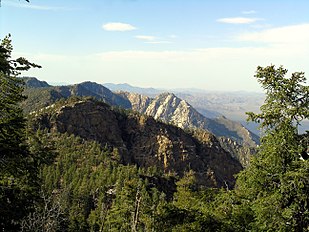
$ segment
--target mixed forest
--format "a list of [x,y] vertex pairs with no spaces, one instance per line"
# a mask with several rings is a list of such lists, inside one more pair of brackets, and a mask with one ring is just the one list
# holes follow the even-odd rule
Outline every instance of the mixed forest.
[[[287,70],[281,66],[257,67],[255,77],[265,91],[266,99],[259,113],[248,112],[248,120],[259,123],[262,131],[261,142],[247,167],[238,172],[233,183],[228,185],[207,185],[197,177],[196,170],[188,168],[181,174],[153,165],[144,166],[125,161],[121,150],[113,146],[66,131],[52,130],[44,123],[38,123],[38,117],[43,111],[32,114],[23,112],[22,103],[25,99],[23,79],[19,78],[20,72],[40,67],[24,58],[12,59],[11,54],[13,49],[10,37],[8,36],[1,41],[0,50],[0,231],[7,231],[309,231],[309,164],[308,157],[309,137],[308,133],[300,134],[297,127],[304,121],[309,119],[309,91],[304,73],[297,72],[286,78]],[[93,101],[96,105],[104,104],[96,100],[74,97],[54,103],[60,108],[83,101]],[[121,109],[113,109],[122,120],[134,117],[138,113]]]

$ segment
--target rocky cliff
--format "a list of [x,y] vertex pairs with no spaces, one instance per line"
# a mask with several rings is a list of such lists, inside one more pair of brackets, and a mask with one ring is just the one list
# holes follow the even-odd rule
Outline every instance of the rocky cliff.
[[[248,130],[239,123],[230,120],[225,117],[219,117],[215,119],[206,118],[196,110],[190,104],[171,93],[164,93],[159,95],[153,99],[137,94],[129,93],[122,93],[131,103],[133,109],[146,114],[152,116],[156,119],[160,119],[167,123],[170,123],[184,129],[191,128],[200,128],[208,131],[219,137],[227,137],[237,142],[237,143],[245,146],[254,147],[259,143],[259,137]],[[143,105],[141,108],[141,99],[144,99]],[[144,104],[148,102],[148,105]]]
[[192,134],[188,133],[177,127],[159,122],[151,117],[134,113],[123,112],[112,110],[111,107],[103,103],[92,100],[82,100],[53,105],[42,111],[32,114],[34,128],[45,128],[50,131],[73,134],[88,140],[96,140],[103,146],[107,146],[114,150],[114,152],[119,154],[120,161],[125,164],[135,164],[139,166],[146,167],[155,166],[166,173],[174,174],[180,177],[187,171],[191,169],[195,171],[199,184],[215,187],[227,186],[232,187],[234,184],[234,175],[242,169],[240,163],[221,147],[220,143],[211,133],[204,131],[196,131]]
[[[175,125],[183,129],[194,128],[204,129],[212,133],[218,137],[223,137],[228,138],[234,141],[238,144],[245,147],[255,147],[259,142],[259,138],[244,127],[239,123],[230,120],[222,116],[214,119],[205,117],[184,100],[181,99],[171,93],[164,93],[152,98],[139,94],[124,92],[120,92],[114,93],[102,85],[92,82],[85,82],[78,84],[67,86],[49,86],[44,83],[39,81],[32,77],[30,81],[26,80],[27,86],[25,94],[28,98],[22,105],[26,113],[34,110],[38,110],[49,105],[62,98],[66,99],[72,96],[89,96],[114,106],[121,107],[127,109],[131,109],[153,117],[166,123]],[[240,153],[235,153],[234,157],[248,156],[239,160],[249,160],[249,156],[246,152],[241,152],[244,149],[228,149],[229,152],[235,152],[239,151]],[[224,143],[228,140],[223,138],[219,142]],[[226,148],[231,147],[227,144],[221,144]],[[251,148],[245,150],[251,151]]]

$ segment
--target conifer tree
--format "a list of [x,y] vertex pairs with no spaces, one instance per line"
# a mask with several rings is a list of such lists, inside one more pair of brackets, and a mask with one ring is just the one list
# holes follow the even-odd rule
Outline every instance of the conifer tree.
[[26,98],[22,95],[23,87],[23,82],[17,76],[21,70],[27,70],[32,67],[39,67],[23,58],[19,58],[15,60],[11,59],[12,46],[10,36],[6,36],[1,42],[0,47],[0,206],[0,230],[9,231],[18,229],[20,220],[26,215],[31,207],[36,186],[36,169],[34,160],[28,149],[26,142],[26,130],[25,121],[22,110],[19,106],[19,103]]
[[298,126],[302,120],[309,118],[309,87],[304,84],[306,80],[303,72],[293,73],[290,78],[286,78],[287,70],[282,67],[276,68],[274,65],[263,68],[258,66],[256,77],[266,92],[266,99],[259,114],[252,113],[248,113],[249,119],[260,123],[264,133],[261,142],[257,156],[252,161],[249,167],[240,174],[237,181],[237,192],[242,198],[245,205],[249,205],[255,218],[249,226],[252,231],[309,231],[309,161],[301,159],[300,153],[308,149],[308,143],[302,141],[308,141],[302,138],[308,138],[308,133],[301,135],[298,132]]

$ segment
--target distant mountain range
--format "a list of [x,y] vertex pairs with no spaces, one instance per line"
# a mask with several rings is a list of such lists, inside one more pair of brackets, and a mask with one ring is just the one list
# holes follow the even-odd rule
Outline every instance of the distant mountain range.
[[164,92],[164,90],[157,89],[153,88],[145,88],[135,87],[128,84],[127,83],[119,84],[108,83],[104,83],[103,86],[115,92],[119,91],[123,91],[132,93],[136,93],[149,96],[155,96],[159,94]]
[[[152,116],[156,118],[183,128],[195,127],[208,130],[218,136],[228,136],[240,143],[244,143],[251,145],[258,143],[258,137],[247,130],[237,122],[229,121],[226,117],[222,116],[218,113],[214,112],[212,113],[221,116],[216,118],[210,117],[206,117],[200,113],[191,105],[186,101],[178,97],[172,93],[162,93],[153,98],[140,94],[135,93],[144,90],[144,92],[158,92],[160,91],[151,88],[147,89],[132,87],[126,83],[117,87],[125,87],[128,89],[134,90],[134,92],[114,92],[102,85],[94,82],[84,82],[79,84],[64,86],[51,86],[46,83],[33,78],[25,78],[25,82],[28,87],[25,92],[29,97],[27,101],[31,101],[33,103],[37,102],[39,106],[31,104],[31,108],[27,108],[28,103],[24,102],[26,112],[46,106],[52,103],[57,99],[63,98],[67,98],[71,96],[90,96],[103,101],[111,105],[118,106],[128,109],[132,109],[145,114]],[[252,138],[244,138],[244,133],[234,132],[240,128],[246,131]],[[42,102],[40,99],[46,99]]]
[[220,116],[224,116],[234,121],[239,122],[255,134],[259,134],[258,124],[246,121],[246,112],[258,112],[260,107],[263,103],[265,97],[263,93],[239,91],[229,92],[215,91],[187,88],[189,89],[165,89],[143,88],[132,86],[126,83],[124,84],[116,84],[108,83],[103,85],[115,92],[124,91],[133,93],[137,93],[151,97],[154,97],[165,92],[171,92],[181,99],[185,100],[201,114],[208,118],[216,118]]
[[[240,160],[246,160],[242,163],[245,167],[248,162],[248,158],[238,158],[245,156],[247,157],[251,155],[251,149],[243,149],[243,147],[255,147],[259,142],[259,137],[248,130],[238,122],[232,121],[221,115],[216,118],[210,118],[206,117],[200,113],[191,105],[186,101],[178,97],[172,93],[162,93],[153,98],[140,94],[120,91],[113,92],[104,86],[93,82],[84,82],[79,84],[64,86],[52,86],[45,82],[40,81],[35,78],[24,78],[27,86],[24,93],[29,97],[22,105],[26,113],[39,110],[54,103],[60,99],[66,99],[73,96],[86,97],[91,97],[104,102],[110,105],[133,110],[153,117],[158,120],[175,125],[183,129],[197,128],[209,131],[219,138],[219,141],[224,144],[225,149],[229,151],[234,157]],[[152,93],[155,90],[151,89]],[[228,140],[223,138],[230,138]]]
[[128,99],[131,103],[132,109],[144,114],[154,117],[155,119],[159,119],[167,123],[170,123],[184,129],[193,128],[200,128],[209,131],[218,137],[228,137],[240,144],[253,147],[259,143],[259,137],[248,130],[239,123],[230,120],[223,116],[218,117],[214,119],[206,117],[200,113],[186,101],[179,98],[172,93],[163,93],[153,98],[133,93],[123,92],[120,94]]
[[172,92],[178,97],[186,101],[201,113],[205,116],[213,118],[218,116],[223,115],[233,120],[240,121],[244,121],[246,117],[245,112],[249,111],[253,111],[257,112],[260,106],[263,102],[265,97],[263,93],[252,92],[238,91],[225,92],[219,91],[215,91],[187,88],[189,89],[165,89],[143,88],[132,86],[126,83],[124,84],[119,84],[105,83],[104,86],[115,92],[123,91],[132,93],[136,93],[144,95],[151,97],[154,97],[162,93],[168,92]]

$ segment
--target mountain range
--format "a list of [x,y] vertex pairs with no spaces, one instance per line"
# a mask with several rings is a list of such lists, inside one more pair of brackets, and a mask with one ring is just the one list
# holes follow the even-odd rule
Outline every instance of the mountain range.
[[30,114],[33,129],[36,130],[40,128],[50,133],[65,133],[77,136],[83,139],[95,141],[110,149],[118,161],[126,165],[131,164],[146,168],[155,167],[165,173],[173,176],[182,177],[188,170],[193,170],[196,176],[199,185],[211,187],[233,187],[235,182],[234,175],[242,169],[241,163],[228,152],[221,147],[219,142],[215,136],[204,130],[197,130],[190,132],[185,131],[178,127],[157,121],[152,117],[132,111],[128,111],[120,108],[114,108],[100,101],[94,99],[84,98],[70,98],[67,100],[59,101],[45,108]]
[[222,146],[245,166],[248,164],[249,157],[254,153],[252,149],[259,143],[259,137],[248,130],[238,122],[230,120],[224,116],[220,116],[216,118],[208,118],[201,114],[191,105],[186,101],[178,97],[172,93],[162,93],[152,98],[148,96],[135,93],[126,92],[122,91],[118,92],[113,92],[104,86],[94,82],[84,82],[79,84],[63,86],[52,86],[45,82],[40,81],[35,78],[24,78],[27,87],[24,92],[28,97],[26,101],[22,105],[26,113],[37,111],[54,103],[60,99],[66,99],[73,96],[86,97],[91,97],[104,102],[112,106],[135,111],[152,117],[157,120],[174,125],[180,128],[187,130],[193,128],[205,130],[215,135],[222,144]]

